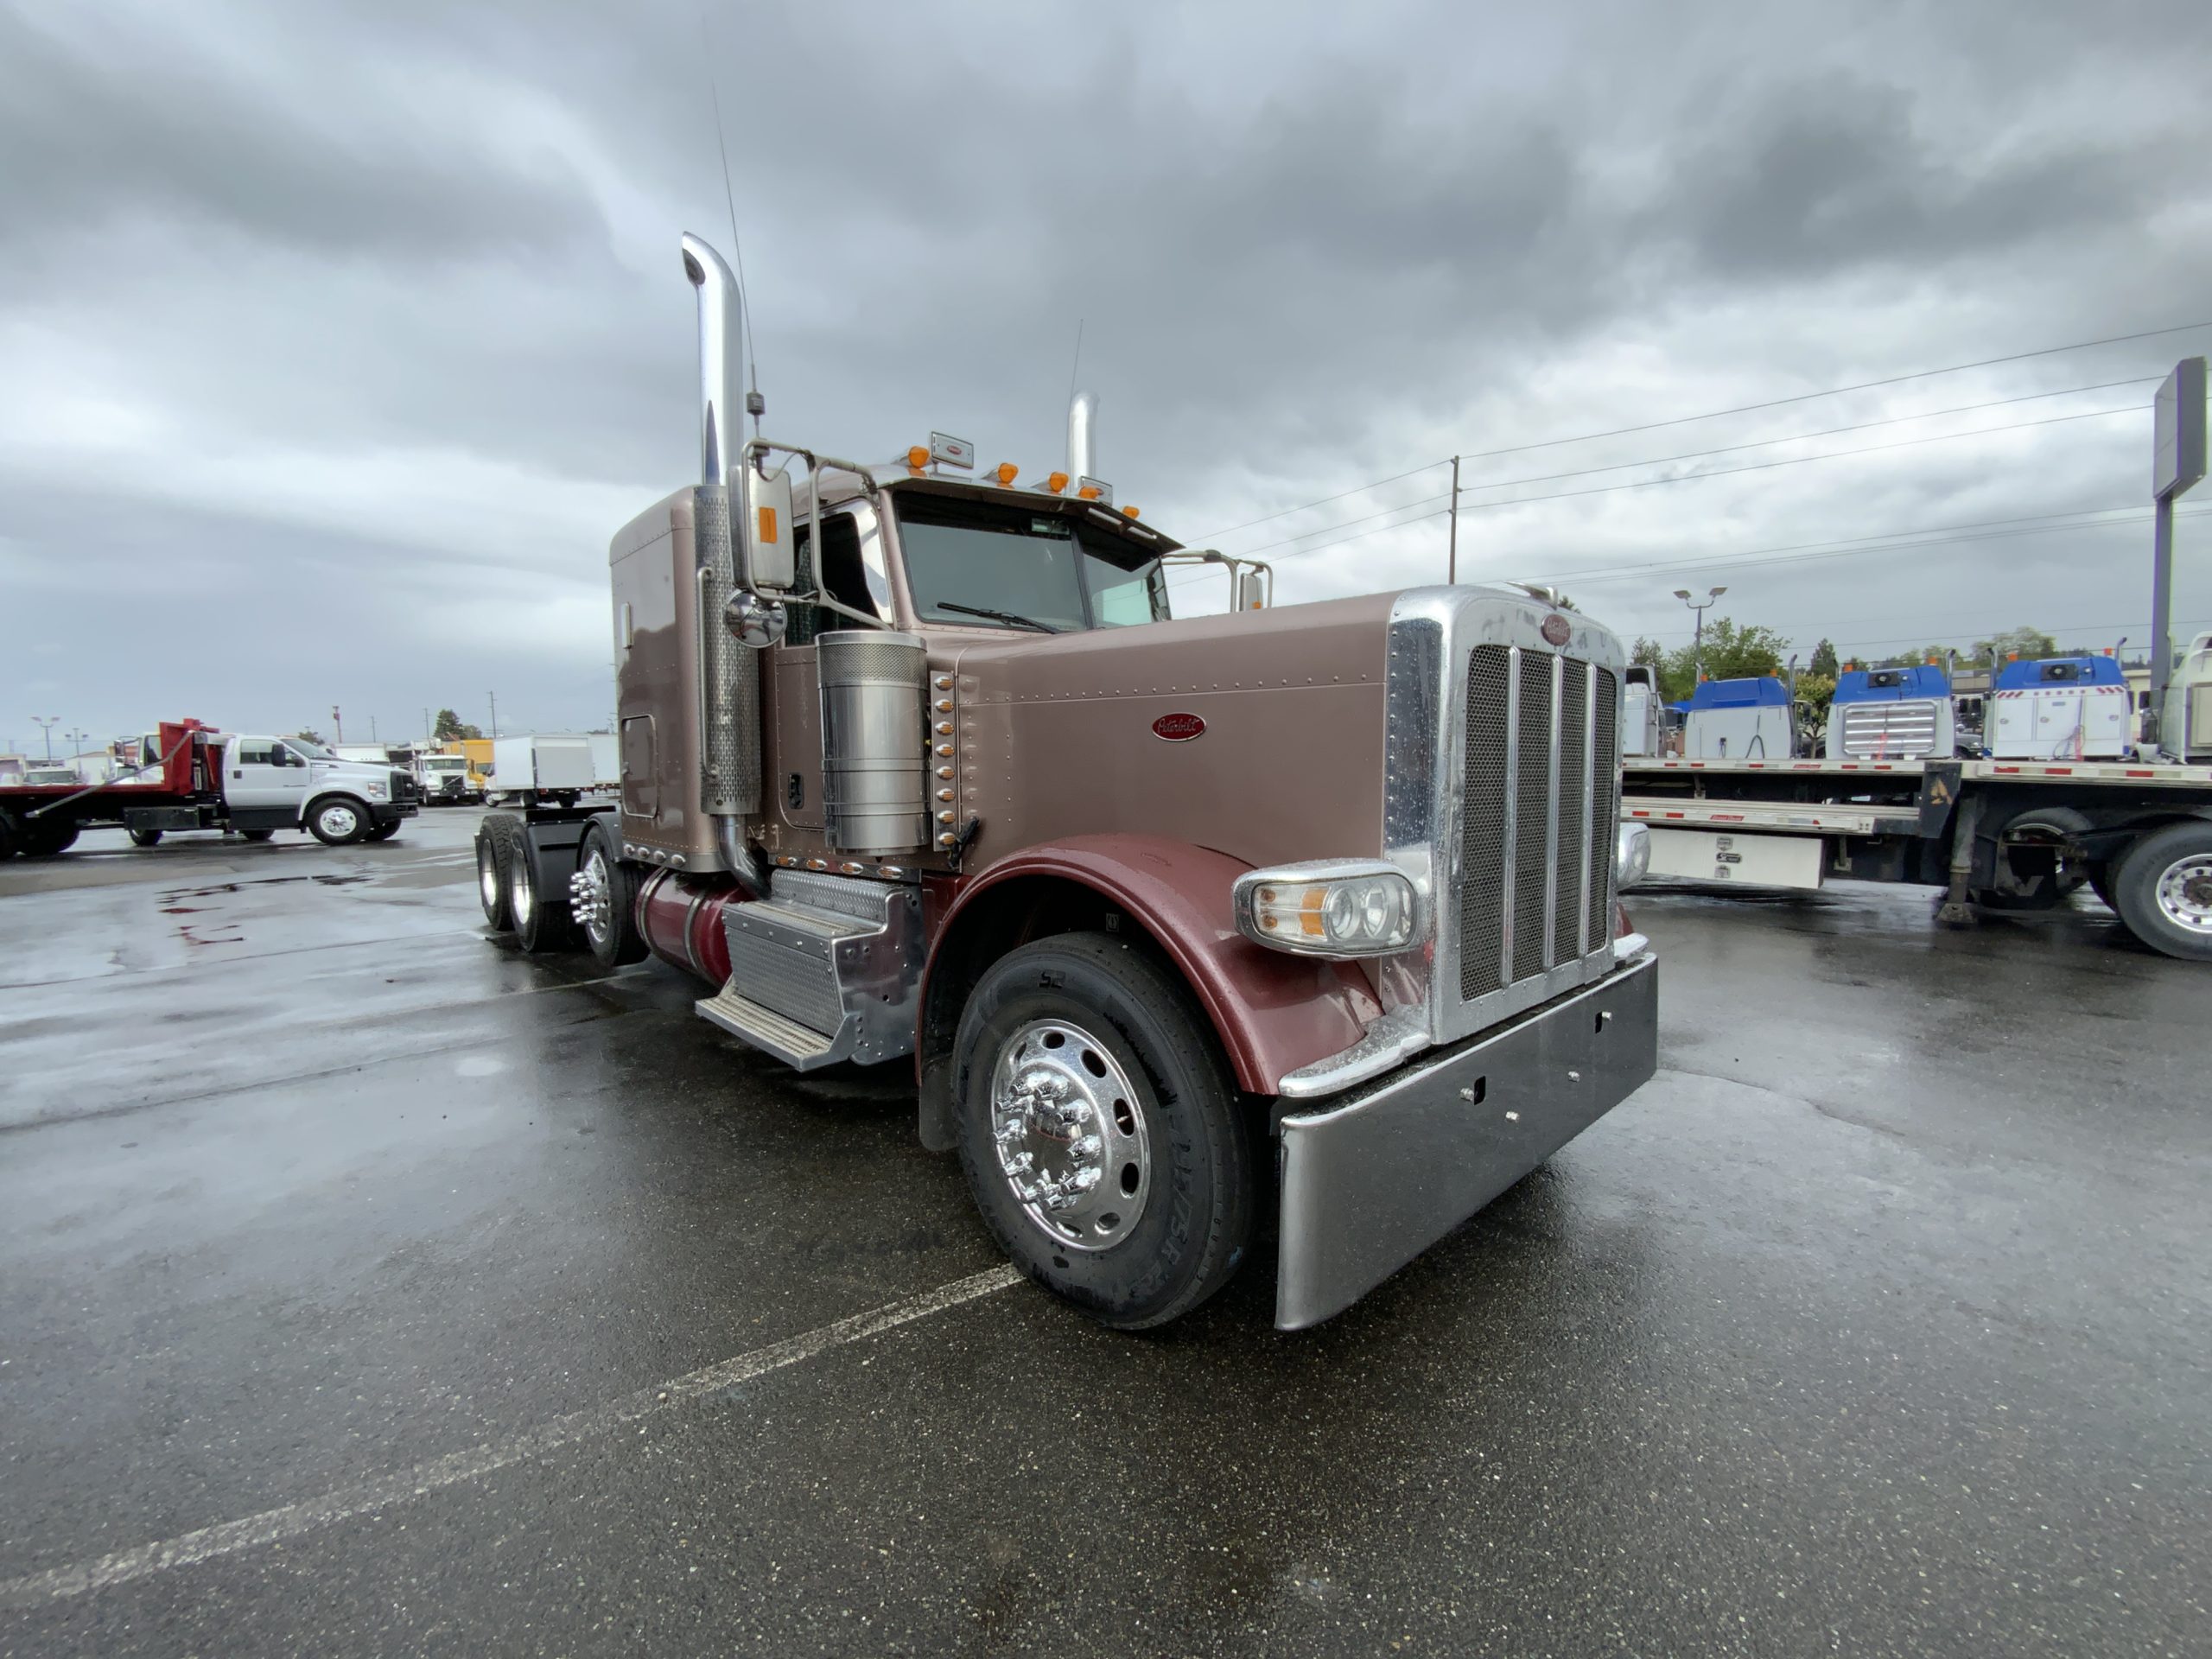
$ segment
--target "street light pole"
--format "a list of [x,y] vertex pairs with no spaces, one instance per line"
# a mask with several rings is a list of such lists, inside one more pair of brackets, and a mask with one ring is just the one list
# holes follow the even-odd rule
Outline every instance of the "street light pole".
[[1703,680],[1701,647],[1703,611],[1711,607],[1717,598],[1727,591],[1726,586],[1717,586],[1711,588],[1703,602],[1694,600],[1690,591],[1686,589],[1675,590],[1675,596],[1683,601],[1694,613],[1696,620],[1694,638],[1694,679],[1699,681]]
[[1449,514],[1450,523],[1447,562],[1447,583],[1456,583],[1457,513],[1459,499],[1460,457],[1456,454],[1452,458],[1452,479]]
[[44,734],[46,762],[50,765],[52,761],[51,728],[59,722],[59,716],[33,716],[34,722],[41,727]]
[[64,734],[65,738],[72,745],[72,755],[73,760],[81,756],[82,752],[81,746],[84,741],[89,736],[88,733],[80,729],[74,729]]

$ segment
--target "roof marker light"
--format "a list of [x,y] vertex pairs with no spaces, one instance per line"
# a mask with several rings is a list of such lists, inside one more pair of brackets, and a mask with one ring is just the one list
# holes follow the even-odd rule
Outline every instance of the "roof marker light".
[[1140,516],[1140,510],[1135,505],[1123,505],[1120,510],[1124,516],[1133,519]]
[[931,459],[931,453],[927,446],[915,445],[909,448],[906,454],[906,461],[911,474],[919,474]]
[[1010,486],[1018,474],[1019,469],[1014,463],[1001,463],[994,469],[994,475],[998,485],[1002,487]]
[[1065,472],[1055,471],[1049,474],[1042,488],[1048,493],[1058,494],[1062,493],[1065,489],[1069,481],[1069,476]]

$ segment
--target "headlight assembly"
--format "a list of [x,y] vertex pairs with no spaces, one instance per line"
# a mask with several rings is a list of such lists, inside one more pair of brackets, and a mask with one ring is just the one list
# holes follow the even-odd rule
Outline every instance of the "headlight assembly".
[[1284,866],[1248,873],[1236,880],[1233,895],[1236,925],[1245,936],[1263,945],[1293,953],[1337,957],[1392,955],[1410,948],[1421,936],[1421,919],[1417,895],[1410,880],[1395,866],[1373,860],[1335,860]]

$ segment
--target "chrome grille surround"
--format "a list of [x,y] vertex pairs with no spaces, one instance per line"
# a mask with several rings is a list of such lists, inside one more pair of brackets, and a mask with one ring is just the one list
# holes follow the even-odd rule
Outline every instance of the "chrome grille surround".
[[1547,645],[1540,630],[1553,607],[1517,591],[1462,586],[1412,590],[1397,596],[1390,625],[1386,678],[1389,747],[1383,824],[1386,855],[1412,879],[1436,928],[1428,948],[1393,959],[1392,982],[1421,996],[1431,1041],[1452,1042],[1603,976],[1613,966],[1611,932],[1624,650],[1611,632],[1572,612],[1566,645]]

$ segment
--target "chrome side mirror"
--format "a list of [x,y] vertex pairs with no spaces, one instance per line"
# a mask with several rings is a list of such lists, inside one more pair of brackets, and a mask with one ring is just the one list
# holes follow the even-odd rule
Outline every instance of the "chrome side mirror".
[[789,624],[786,608],[779,601],[767,600],[750,591],[741,590],[731,595],[723,608],[723,622],[737,642],[753,650],[765,649],[782,640]]
[[1617,890],[1624,890],[1643,881],[1649,874],[1651,846],[1649,830],[1642,823],[1623,822],[1618,828],[1617,857]]

